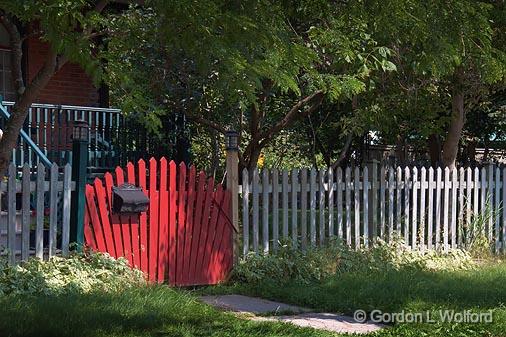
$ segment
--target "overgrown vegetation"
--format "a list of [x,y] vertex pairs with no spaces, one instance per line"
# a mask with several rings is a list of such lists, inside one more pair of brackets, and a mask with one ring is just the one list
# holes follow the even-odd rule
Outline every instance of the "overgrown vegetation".
[[[323,0],[287,1],[253,1],[234,3],[212,0],[195,2],[151,0],[111,17],[108,29],[106,60],[106,80],[112,90],[111,98],[167,143],[172,143],[184,133],[198,166],[214,170],[222,159],[218,135],[229,129],[236,129],[240,135],[240,167],[253,168],[264,162],[268,166],[284,167],[288,157],[292,168],[297,163],[337,167],[351,161],[361,162],[367,151],[363,145],[377,142],[396,146],[398,162],[406,163],[414,159],[421,162],[447,166],[479,160],[474,148],[505,142],[500,120],[504,119],[504,79],[506,72],[504,2],[459,0],[444,2],[439,1],[385,0],[331,2]],[[181,114],[191,122],[185,126],[173,124],[174,116]]]
[[258,255],[251,253],[234,268],[232,280],[236,282],[253,283],[253,284],[269,280],[275,281],[288,280],[293,280],[305,283],[320,280],[335,273],[338,267],[338,257],[341,250],[341,246],[335,245],[320,249],[310,249],[305,252],[293,248],[288,243],[281,246],[280,250],[276,254],[266,255]]
[[44,261],[34,258],[15,266],[8,265],[6,261],[0,261],[0,295],[25,295],[29,294],[52,295],[74,293],[85,293],[97,291],[117,291],[134,286],[145,284],[144,277],[140,271],[130,268],[127,261],[123,259],[113,259],[109,255],[97,253],[81,254],[75,253],[68,258],[58,257],[53,257],[48,261]]
[[269,255],[261,255],[251,254],[244,259],[234,271],[233,280],[250,284],[255,284],[272,281],[277,282],[294,282],[309,283],[322,280],[331,276],[351,272],[367,272],[408,270],[433,271],[464,270],[473,268],[475,264],[470,253],[459,249],[453,249],[446,252],[431,250],[420,251],[407,248],[402,239],[397,237],[389,242],[378,239],[371,248],[363,248],[356,250],[336,242],[324,248],[311,248],[306,251],[292,249],[289,244],[283,245],[277,253]]

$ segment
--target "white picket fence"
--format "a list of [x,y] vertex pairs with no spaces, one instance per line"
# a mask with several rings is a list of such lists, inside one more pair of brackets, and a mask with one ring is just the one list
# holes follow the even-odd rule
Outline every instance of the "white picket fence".
[[399,234],[411,249],[440,249],[445,250],[462,246],[478,215],[486,220],[483,228],[495,251],[506,251],[504,240],[506,236],[506,208],[502,207],[506,197],[506,169],[493,166],[478,168],[441,169],[408,167],[387,168],[373,164],[369,167],[331,170],[299,169],[279,171],[275,169],[249,172],[245,169],[242,174],[242,184],[239,188],[243,234],[243,254],[276,251],[283,240],[291,240],[294,247],[325,245],[331,238],[338,238],[353,247],[368,246],[376,236],[387,240]]
[[[67,164],[60,175],[58,165],[54,164],[48,171],[41,162],[36,167],[32,168],[27,164],[23,166],[20,180],[16,176],[16,167],[13,163],[9,167],[7,180],[0,182],[0,255],[7,256],[10,264],[20,260],[26,260],[29,256],[34,255],[39,258],[50,257],[60,253],[67,255],[69,251],[70,208],[71,192],[74,188],[71,178],[71,166]],[[32,182],[30,172],[36,172],[34,181]]]

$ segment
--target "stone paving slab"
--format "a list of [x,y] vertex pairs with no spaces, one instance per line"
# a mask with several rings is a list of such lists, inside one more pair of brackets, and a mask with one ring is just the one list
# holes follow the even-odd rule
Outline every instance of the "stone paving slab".
[[308,312],[311,310],[305,308],[267,300],[263,299],[239,295],[222,295],[220,296],[206,296],[200,297],[200,300],[207,304],[226,310],[243,313],[255,314],[256,315],[261,314],[284,313],[295,313],[293,314]]
[[[282,316],[266,317],[266,320],[279,321],[296,325],[302,327],[310,327],[316,329],[329,331],[339,333],[344,333],[365,334],[377,331],[385,327],[382,325],[371,322],[366,322],[362,323],[356,322],[353,318],[346,316],[329,313],[305,313],[303,314]],[[259,319],[262,320],[263,316]]]
[[[330,313],[313,313],[310,309],[262,299],[239,295],[225,295],[221,296],[204,296],[199,299],[212,306],[225,310],[237,312],[245,314],[251,314],[250,319],[258,321],[278,321],[293,324],[302,327],[307,327],[339,333],[362,334],[374,332],[384,328],[383,325],[370,322],[361,323],[356,321],[351,317]],[[257,315],[273,314],[278,313],[284,314],[279,316],[254,316]],[[293,313],[291,316],[285,313]]]

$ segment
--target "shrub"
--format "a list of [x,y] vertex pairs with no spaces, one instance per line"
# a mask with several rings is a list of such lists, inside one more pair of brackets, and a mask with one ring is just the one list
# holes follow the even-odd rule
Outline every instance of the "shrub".
[[388,242],[381,240],[376,240],[370,248],[363,248],[356,250],[336,242],[325,248],[315,248],[304,251],[292,249],[289,245],[283,245],[278,252],[268,255],[250,254],[240,262],[233,272],[232,280],[252,284],[268,281],[272,281],[282,283],[288,281],[307,283],[318,281],[335,274],[351,272],[361,272],[408,269],[429,271],[444,270],[460,270],[473,268],[475,264],[470,254],[462,250],[451,250],[447,252],[410,250],[404,243],[401,238],[396,238]]
[[239,282],[252,283],[257,283],[266,280],[280,281],[285,280],[295,280],[299,282],[306,283],[320,280],[336,272],[338,261],[336,257],[340,248],[338,245],[330,245],[329,247],[317,249],[310,249],[304,252],[300,250],[292,249],[291,245],[288,243],[282,245],[277,252],[269,255],[259,255],[252,253],[248,254],[234,269],[232,276],[232,280]]
[[463,270],[472,268],[476,265],[471,255],[466,251],[458,249],[451,249],[446,252],[434,250],[412,250],[406,246],[402,238],[398,236],[394,236],[391,241],[387,242],[381,239],[375,240],[374,245],[370,248],[362,248],[358,250],[354,250],[347,248],[340,251],[339,271],[343,272],[352,271],[377,270],[390,270],[409,269],[430,271],[445,270]]
[[145,283],[142,273],[129,267],[127,261],[121,258],[117,260],[106,254],[96,253],[80,254],[76,253],[67,258],[59,257],[53,257],[47,261],[42,261],[36,258],[32,258],[15,266],[10,266],[4,260],[0,261],[0,294],[60,294],[68,292],[86,293],[93,291],[116,291],[136,285]]

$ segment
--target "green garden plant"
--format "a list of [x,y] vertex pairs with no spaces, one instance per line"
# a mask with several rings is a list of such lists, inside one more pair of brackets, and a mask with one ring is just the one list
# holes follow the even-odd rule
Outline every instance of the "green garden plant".
[[128,266],[128,262],[124,259],[114,259],[107,254],[95,253],[88,253],[84,254],[76,253],[67,258],[61,257],[53,257],[47,261],[33,258],[14,266],[7,264],[7,260],[0,260],[0,295],[15,294],[21,295],[32,294],[56,295],[67,293],[85,293],[97,291],[117,291],[134,286],[146,284],[141,272]]
[[236,282],[255,283],[261,282],[267,280],[277,281],[286,280],[294,280],[304,283],[309,283],[314,281],[318,281],[335,273],[338,266],[338,259],[339,251],[343,249],[340,244],[332,244],[324,248],[310,248],[305,251],[299,249],[295,249],[289,241],[282,243],[278,251],[275,253],[267,255],[262,255],[251,253],[239,262],[233,271],[232,280]]
[[477,213],[472,215],[471,222],[465,224],[460,228],[460,232],[459,234],[462,240],[462,244],[463,248],[476,258],[489,258],[492,253],[492,243],[487,234],[488,225],[491,219],[495,219],[496,216],[502,209],[493,209],[491,205],[490,196],[487,196],[484,209]]
[[257,284],[271,281],[279,283],[293,282],[304,283],[318,282],[333,275],[357,272],[393,271],[410,269],[414,271],[448,271],[465,270],[474,268],[475,264],[471,255],[466,251],[458,249],[452,249],[446,252],[431,250],[422,251],[409,249],[397,234],[388,242],[377,238],[372,246],[356,250],[338,241],[321,248],[311,248],[305,251],[298,249],[293,249],[290,244],[285,244],[275,253],[268,255],[251,254],[245,257],[235,269],[233,275],[232,281],[253,284]]

